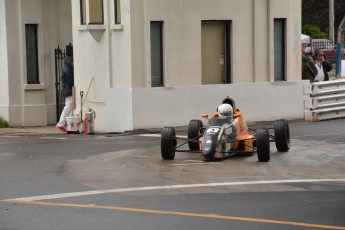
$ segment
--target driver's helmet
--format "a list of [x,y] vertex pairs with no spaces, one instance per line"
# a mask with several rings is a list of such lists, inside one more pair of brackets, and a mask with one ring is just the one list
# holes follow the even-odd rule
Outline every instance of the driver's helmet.
[[227,104],[221,104],[218,108],[218,114],[221,118],[223,116],[232,117],[233,115],[233,109],[231,105]]

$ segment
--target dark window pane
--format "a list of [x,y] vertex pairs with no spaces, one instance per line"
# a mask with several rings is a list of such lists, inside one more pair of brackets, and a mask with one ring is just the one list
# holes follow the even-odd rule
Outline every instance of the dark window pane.
[[162,32],[163,22],[151,22],[151,27],[150,31],[151,35],[151,85],[154,86],[163,86],[163,49]]
[[35,24],[26,24],[25,26],[26,46],[26,54],[27,74],[27,83],[30,84],[39,84],[39,78],[38,57],[38,50],[37,29],[37,25]]
[[121,15],[120,0],[114,0],[115,8],[115,24],[121,24]]
[[86,0],[80,0],[80,8],[81,20],[81,24],[84,25],[86,24]]
[[286,80],[285,75],[285,19],[275,19],[274,22],[274,79],[275,81],[279,81]]

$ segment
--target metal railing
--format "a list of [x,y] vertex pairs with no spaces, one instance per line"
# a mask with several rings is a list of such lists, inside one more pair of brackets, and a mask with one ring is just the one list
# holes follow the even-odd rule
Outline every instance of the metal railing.
[[306,120],[318,121],[345,117],[345,79],[341,79],[337,80],[334,80],[322,82],[316,82],[311,84],[310,99],[310,112],[306,114]]
[[[313,51],[316,49],[320,49],[324,54],[327,60],[328,61],[335,64],[337,59],[337,54],[336,43],[327,39],[310,39],[310,43],[309,44],[307,43],[302,44],[302,46],[305,50],[306,47],[311,47]],[[344,51],[340,57],[343,61],[345,58],[345,53]]]
[[58,123],[60,116],[65,104],[64,102],[64,98],[62,94],[62,89],[61,76],[63,71],[64,63],[64,59],[66,55],[71,56],[73,56],[73,47],[71,43],[65,48],[67,49],[62,49],[58,46],[59,47],[55,49],[55,80],[56,100],[56,118]]

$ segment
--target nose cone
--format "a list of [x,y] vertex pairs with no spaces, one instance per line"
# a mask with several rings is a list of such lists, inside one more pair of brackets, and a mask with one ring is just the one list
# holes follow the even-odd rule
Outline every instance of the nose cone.
[[202,143],[202,153],[203,157],[204,157],[211,160],[212,158],[213,160],[216,151],[217,143],[217,135],[211,135],[207,134],[205,135],[204,135]]

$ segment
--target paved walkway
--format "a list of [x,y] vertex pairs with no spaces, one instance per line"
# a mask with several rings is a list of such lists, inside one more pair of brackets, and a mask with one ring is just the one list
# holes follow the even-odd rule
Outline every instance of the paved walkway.
[[54,126],[45,126],[43,127],[25,127],[7,128],[0,128],[0,138],[1,136],[12,135],[39,135],[58,134],[63,134],[63,132],[62,132]]

